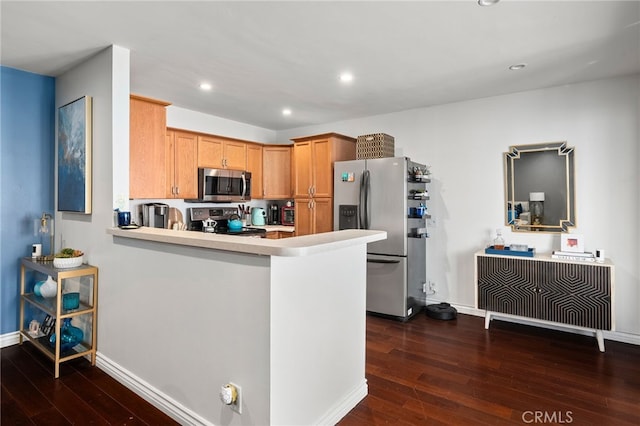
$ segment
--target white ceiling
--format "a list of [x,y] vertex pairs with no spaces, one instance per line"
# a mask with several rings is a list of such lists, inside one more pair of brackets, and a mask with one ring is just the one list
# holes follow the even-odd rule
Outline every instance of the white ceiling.
[[[121,46],[131,51],[131,92],[172,102],[176,106],[275,130],[279,130],[565,84],[640,72],[640,1],[540,1],[504,0],[491,7],[480,7],[475,0],[445,1],[283,1],[241,1],[41,2],[1,0],[1,65],[55,77],[112,44]],[[338,74],[346,69],[355,74],[351,85],[340,84]],[[201,92],[197,86],[205,80],[215,87],[209,92]],[[528,63],[524,70],[508,71],[509,64]],[[285,106],[293,110],[288,118],[280,113]]]

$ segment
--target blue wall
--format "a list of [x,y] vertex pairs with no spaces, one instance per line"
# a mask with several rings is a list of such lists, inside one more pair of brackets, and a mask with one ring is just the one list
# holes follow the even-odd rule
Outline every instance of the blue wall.
[[18,330],[19,306],[19,258],[31,255],[31,244],[42,243],[44,255],[49,253],[49,241],[34,234],[34,220],[41,216],[42,212],[54,213],[54,161],[55,129],[55,78],[0,66],[0,236],[0,335]]

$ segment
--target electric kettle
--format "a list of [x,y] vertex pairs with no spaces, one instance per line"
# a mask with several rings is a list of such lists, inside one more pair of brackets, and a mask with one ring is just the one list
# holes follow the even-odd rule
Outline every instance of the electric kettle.
[[253,207],[251,210],[251,224],[255,226],[263,226],[267,223],[265,221],[267,215],[265,209],[258,207]]

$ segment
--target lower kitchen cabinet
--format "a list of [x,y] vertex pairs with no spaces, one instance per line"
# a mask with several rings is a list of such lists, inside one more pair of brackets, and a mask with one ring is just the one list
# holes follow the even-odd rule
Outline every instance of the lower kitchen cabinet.
[[600,350],[604,352],[604,344],[602,330],[614,330],[614,268],[611,263],[579,262],[561,261],[545,256],[538,255],[532,258],[490,255],[480,252],[475,255],[475,271],[477,287],[476,308],[486,310],[485,325],[487,329],[493,316],[512,316],[530,319],[534,321],[561,324],[572,327],[594,330],[597,338]]
[[295,232],[296,236],[327,232],[333,231],[333,207],[332,198],[301,198],[295,200]]
[[265,238],[270,239],[280,239],[292,237],[294,236],[294,232],[282,231],[268,231],[266,234]]
[[[54,377],[59,378],[59,366],[63,362],[81,357],[89,356],[92,365],[96,364],[98,284],[98,268],[90,265],[82,265],[78,267],[62,269],[54,268],[51,262],[40,262],[30,258],[22,258],[21,262],[20,277],[20,318],[19,343],[22,344],[25,338],[54,362]],[[56,296],[48,298],[37,295],[36,282],[45,280],[49,276],[57,283]],[[60,333],[68,325],[73,326]]]

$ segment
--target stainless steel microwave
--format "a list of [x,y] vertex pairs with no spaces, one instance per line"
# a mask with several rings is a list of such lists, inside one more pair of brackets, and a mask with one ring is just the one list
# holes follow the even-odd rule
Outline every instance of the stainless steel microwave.
[[247,201],[251,199],[251,173],[246,171],[223,169],[198,168],[198,199],[188,201],[211,202],[232,202]]

